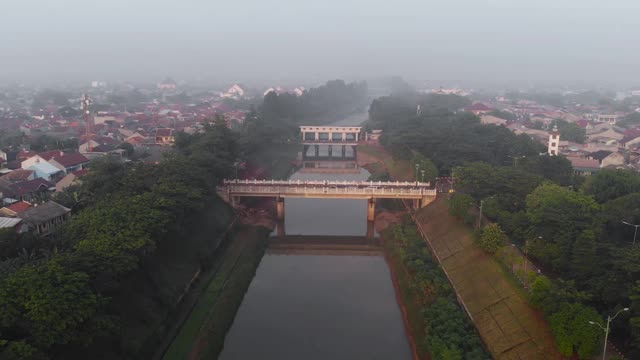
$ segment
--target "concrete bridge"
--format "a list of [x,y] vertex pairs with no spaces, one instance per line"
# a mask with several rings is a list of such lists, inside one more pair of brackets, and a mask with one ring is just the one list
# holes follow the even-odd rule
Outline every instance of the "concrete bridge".
[[362,130],[362,127],[352,126],[300,126],[300,130],[303,144],[308,145],[338,144],[347,145],[356,145],[360,140],[360,134]]
[[434,200],[436,196],[436,191],[430,183],[418,182],[389,182],[357,181],[312,181],[290,180],[224,180],[222,185],[218,186],[218,193],[233,205],[237,203],[238,197],[272,197],[276,198],[278,220],[284,220],[285,208],[284,199],[288,197],[295,198],[330,198],[353,199],[368,199],[368,210],[367,221],[373,221],[375,217],[375,203],[377,199],[410,199],[414,201],[414,207],[419,208],[425,206]]

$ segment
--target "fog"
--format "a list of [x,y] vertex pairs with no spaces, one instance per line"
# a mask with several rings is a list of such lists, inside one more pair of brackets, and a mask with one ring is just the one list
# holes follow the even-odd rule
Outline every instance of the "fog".
[[331,0],[315,1],[293,0],[116,0],[102,1],[58,0],[4,0],[0,17],[0,82],[14,81],[39,83],[102,80],[156,81],[167,76],[186,81],[287,81],[338,78],[355,79],[394,74],[416,81],[447,82],[481,82],[498,84],[565,83],[615,84],[622,86],[637,85],[640,55],[638,21],[640,17],[640,0],[595,1],[591,0],[395,0]]

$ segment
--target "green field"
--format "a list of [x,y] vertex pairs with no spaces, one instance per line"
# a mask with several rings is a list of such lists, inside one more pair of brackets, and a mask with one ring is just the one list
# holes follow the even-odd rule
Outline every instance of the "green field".
[[266,244],[267,229],[262,228],[241,226],[218,259],[215,265],[208,284],[177,335],[164,355],[163,360],[174,360],[208,358],[215,358],[221,350],[224,343],[224,338],[233,321],[236,312],[261,260]]

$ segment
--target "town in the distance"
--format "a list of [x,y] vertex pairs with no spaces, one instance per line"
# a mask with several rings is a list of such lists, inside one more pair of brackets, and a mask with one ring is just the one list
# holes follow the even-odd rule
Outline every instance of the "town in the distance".
[[15,83],[0,85],[0,359],[449,359],[487,359],[640,358],[640,240],[635,239],[640,222],[640,87],[479,87],[456,82],[417,81],[390,76],[355,80],[229,82],[216,84],[161,77],[157,82],[95,81],[48,87]]

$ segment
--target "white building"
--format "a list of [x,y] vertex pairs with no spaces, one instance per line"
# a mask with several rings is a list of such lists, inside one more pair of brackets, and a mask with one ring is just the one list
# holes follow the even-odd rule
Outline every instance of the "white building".
[[556,125],[555,125],[552,131],[549,135],[548,150],[548,154],[552,156],[559,155],[560,135]]

